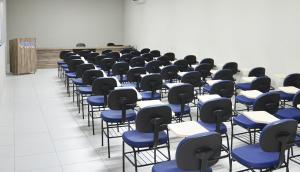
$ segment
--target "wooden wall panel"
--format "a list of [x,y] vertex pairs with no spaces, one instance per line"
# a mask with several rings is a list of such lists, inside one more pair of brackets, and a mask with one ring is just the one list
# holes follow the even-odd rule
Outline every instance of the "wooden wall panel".
[[[57,61],[61,60],[59,57],[60,52],[64,50],[73,50],[71,49],[52,48],[38,48],[37,51],[37,67],[38,69],[51,68],[56,68],[57,66]],[[110,49],[114,51],[120,51],[124,48],[130,47],[128,46],[119,46],[117,47],[107,47],[89,48],[82,48],[85,49],[95,49],[97,50],[95,51],[100,53],[104,50]],[[77,48],[76,48],[74,49],[79,49]]]

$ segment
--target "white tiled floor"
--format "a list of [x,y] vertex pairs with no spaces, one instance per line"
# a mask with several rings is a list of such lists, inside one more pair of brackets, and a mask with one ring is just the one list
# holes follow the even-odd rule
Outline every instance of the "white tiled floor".
[[[65,88],[62,81],[56,77],[56,69],[50,70],[38,70],[35,75],[8,76],[5,81],[5,89],[1,91],[0,110],[0,172],[9,172],[11,171],[22,172],[95,172],[122,171],[121,154],[121,139],[116,139],[112,140],[112,158],[108,160],[106,147],[100,147],[99,121],[96,124],[96,136],[92,135],[91,130],[87,125],[87,119],[83,120],[78,113],[75,105],[65,92]],[[213,167],[214,171],[228,171],[228,160],[222,160]],[[178,140],[172,138],[171,142],[173,158]],[[290,171],[294,172],[299,171],[299,166],[292,163]],[[145,167],[139,171],[151,172],[151,167]],[[126,170],[129,172],[133,171],[132,166],[127,163]],[[234,162],[234,170],[242,169],[240,165]]]

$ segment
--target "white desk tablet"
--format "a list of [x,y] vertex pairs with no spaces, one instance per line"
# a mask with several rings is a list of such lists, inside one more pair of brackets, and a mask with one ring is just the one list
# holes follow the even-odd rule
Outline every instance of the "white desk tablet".
[[200,63],[192,65],[192,69],[193,67],[195,69],[199,64]]
[[258,77],[242,77],[240,81],[240,83],[250,83],[256,79]]
[[188,72],[180,72],[177,74],[181,77],[183,77],[186,73],[190,73]]
[[252,121],[257,123],[268,124],[279,120],[279,119],[275,117],[271,114],[265,111],[252,111],[250,112],[243,112],[242,114]]
[[217,73],[219,70],[214,70],[214,69],[209,72],[213,74],[213,75]]
[[203,103],[207,102],[211,100],[218,99],[216,98],[220,98],[222,97],[216,94],[211,94],[213,95],[202,95],[198,96],[199,101]]
[[115,90],[128,89],[134,89],[136,91],[137,95],[137,99],[140,100],[142,99],[142,95],[136,90],[136,88],[129,86],[125,87],[115,87]]
[[241,95],[251,99],[255,99],[262,94],[263,94],[263,93],[257,90],[250,90],[246,91],[241,91],[240,94]]
[[157,100],[148,100],[144,101],[141,101],[137,102],[137,106],[141,108],[142,108],[155,105],[166,105],[166,103],[161,102],[163,101]]
[[209,86],[215,85],[214,84],[219,82],[223,80],[209,80],[207,81],[206,81]]
[[172,87],[177,86],[183,85],[185,83],[169,83],[165,84],[167,88],[171,89]]
[[283,92],[289,94],[296,94],[300,89],[296,88],[298,87],[291,86],[288,86],[284,87],[279,87],[278,89]]
[[188,122],[184,122],[171,124],[168,125],[169,130],[173,132],[177,137],[185,137],[190,136],[195,134],[206,133],[204,132],[209,132],[208,130],[195,121],[186,121]]

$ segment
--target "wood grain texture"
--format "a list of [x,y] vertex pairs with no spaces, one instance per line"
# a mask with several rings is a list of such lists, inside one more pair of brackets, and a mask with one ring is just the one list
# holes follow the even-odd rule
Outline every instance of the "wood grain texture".
[[[69,50],[72,51],[72,49],[64,48],[38,48],[37,51],[37,67],[38,69],[51,68],[57,68],[57,61],[61,60],[59,57],[60,52],[65,50]],[[87,48],[73,48],[76,49],[96,49],[96,53],[97,52],[101,54],[102,51],[110,49],[110,50],[119,52],[120,51],[125,48],[127,48],[130,46],[115,46],[113,47],[109,47]]]
[[10,40],[10,69],[12,73],[17,75],[20,74],[25,74],[34,73],[36,72],[37,56],[36,48],[35,47],[36,43],[36,39],[34,38],[17,38],[19,39]]

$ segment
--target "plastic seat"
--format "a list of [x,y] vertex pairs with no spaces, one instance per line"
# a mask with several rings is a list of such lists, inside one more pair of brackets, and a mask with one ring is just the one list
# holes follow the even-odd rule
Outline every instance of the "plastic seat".
[[[139,148],[152,147],[154,144],[154,133],[145,133],[134,130],[135,131],[129,131],[124,133],[122,137],[125,143],[130,146],[132,147]],[[161,131],[163,132],[159,132],[158,140],[160,144],[166,144],[168,141],[168,135],[165,133],[167,132]]]
[[73,78],[72,81],[75,85],[83,85],[83,82],[81,78]]
[[104,106],[105,104],[104,100],[104,96],[91,96],[87,98],[88,105],[89,104],[92,106]]
[[74,72],[68,72],[70,73],[66,73],[66,76],[69,78],[76,78],[76,73]]
[[[198,170],[183,170],[177,167],[176,160],[171,160],[173,161],[170,161],[162,163],[157,164],[152,168],[152,172],[202,172]],[[206,172],[212,172],[212,169],[210,168],[208,168]]]
[[239,148],[233,150],[232,155],[233,158],[243,165],[249,167],[256,169],[263,169],[271,167],[275,167],[279,162],[279,152],[267,152],[263,151],[259,145],[260,144],[256,144],[254,145],[250,145]]
[[[114,123],[122,122],[122,111],[120,110],[105,110],[107,111],[103,111],[101,112],[101,116],[103,120],[103,121],[108,122],[116,122]],[[136,117],[136,112],[133,110],[127,110],[126,113],[126,121],[134,121]]]
[[92,94],[92,87],[90,86],[86,86],[84,87],[79,87],[78,90],[80,94]]
[[246,90],[250,90],[251,88],[251,83],[240,83],[236,84],[236,86],[237,89]]
[[256,123],[252,121],[243,115],[237,115],[239,116],[235,116],[233,119],[233,123],[238,125],[246,129],[258,129],[256,128],[262,129],[265,125],[266,124],[262,124]]
[[255,99],[248,98],[244,96],[240,95],[236,96],[236,101],[242,104],[249,105],[253,105],[253,104],[255,101]]
[[142,100],[156,100],[161,99],[161,94],[156,92],[154,94],[150,91],[143,91],[145,92],[140,92],[140,93],[142,96]]
[[[172,113],[173,111],[178,118],[181,114],[181,105],[179,104],[169,104],[170,108],[171,107],[172,111]],[[187,104],[186,106],[185,104],[183,114],[181,115],[190,114],[190,108]]]
[[293,94],[290,94],[282,92],[283,91],[278,91],[278,92],[280,95],[281,100],[292,101],[294,96]]
[[297,107],[300,103],[300,90],[293,98],[293,107],[289,108],[286,108],[280,109],[276,112],[276,116],[282,119],[293,119],[297,121],[300,121],[300,109]]

